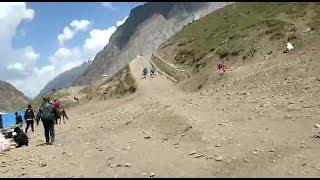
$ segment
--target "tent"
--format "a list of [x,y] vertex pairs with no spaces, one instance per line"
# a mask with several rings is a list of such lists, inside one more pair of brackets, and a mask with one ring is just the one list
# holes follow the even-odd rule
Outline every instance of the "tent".
[[[0,114],[2,117],[2,124],[4,129],[7,128],[11,127],[15,125],[15,112],[6,113],[0,112]],[[23,118],[24,113],[23,109],[22,111],[17,111],[19,115],[20,114]],[[1,123],[0,125],[1,127]]]

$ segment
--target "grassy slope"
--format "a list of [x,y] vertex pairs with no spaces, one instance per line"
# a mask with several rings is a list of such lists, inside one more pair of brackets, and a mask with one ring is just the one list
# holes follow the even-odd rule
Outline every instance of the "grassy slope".
[[[284,13],[292,20],[296,19],[305,15],[308,10],[314,10],[319,13],[319,3],[296,3],[256,2],[244,3],[240,3],[235,3],[224,8],[218,10],[185,27],[173,36],[165,43],[159,47],[158,52],[164,56],[168,61],[189,70],[198,72],[198,71],[214,61],[215,62],[221,59],[228,61],[235,59],[239,61],[239,59],[244,62],[249,60],[257,54],[259,54],[259,46],[264,45],[261,43],[268,43],[271,48],[265,51],[271,53],[275,51],[283,50],[283,45],[288,41],[295,40],[295,45],[299,44],[299,38],[295,33],[296,30],[291,23],[278,20],[278,16]],[[319,18],[314,17],[314,21],[310,24],[313,29],[317,29],[319,24]],[[205,58],[211,53],[211,58]],[[228,63],[231,65],[234,61]]]
[[131,73],[130,74],[130,69],[128,65],[125,67],[116,74],[114,76],[98,86],[99,87],[92,86],[88,86],[82,89],[82,92],[86,94],[85,99],[89,100],[94,99],[101,99],[105,100],[111,98],[125,96],[123,95],[134,93],[136,89],[136,84],[134,79]]

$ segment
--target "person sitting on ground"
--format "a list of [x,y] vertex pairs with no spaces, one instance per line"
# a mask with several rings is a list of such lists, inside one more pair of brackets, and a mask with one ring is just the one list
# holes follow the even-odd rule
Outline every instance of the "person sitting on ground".
[[35,114],[30,104],[29,104],[27,109],[24,115],[24,118],[26,122],[26,126],[25,133],[27,133],[27,131],[30,125],[31,125],[31,129],[33,133],[34,131],[34,124]]
[[148,71],[147,67],[144,67],[142,75],[143,75],[143,78],[146,78]]
[[24,145],[28,146],[29,140],[28,141],[28,136],[19,128],[21,127],[15,127],[14,129],[15,135],[13,135],[13,139],[17,145],[16,148],[18,148]]
[[227,67],[225,63],[224,62],[220,62],[220,60],[217,64],[217,67],[219,71],[220,69],[220,74],[221,76],[224,72],[226,75],[226,71]]
[[23,120],[21,115],[19,114],[17,113],[19,112],[15,112],[16,119],[16,123],[15,124],[21,128],[22,128],[23,124]]

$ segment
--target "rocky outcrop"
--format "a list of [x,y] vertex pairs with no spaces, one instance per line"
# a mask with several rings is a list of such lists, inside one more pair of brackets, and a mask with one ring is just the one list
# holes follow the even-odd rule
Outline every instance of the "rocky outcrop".
[[25,96],[21,91],[17,90],[14,86],[9,83],[2,81],[0,81],[0,111],[14,111],[25,106],[26,106],[30,99]]

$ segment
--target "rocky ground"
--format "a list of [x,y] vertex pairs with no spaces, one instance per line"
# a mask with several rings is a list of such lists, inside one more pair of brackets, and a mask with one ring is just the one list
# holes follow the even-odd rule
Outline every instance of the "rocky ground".
[[106,101],[97,101],[73,107],[68,110],[69,120],[56,126],[56,141],[54,145],[44,146],[43,125],[36,127],[35,133],[29,132],[30,140],[30,146],[16,149],[1,154],[0,177],[7,177],[318,177],[320,173],[320,164],[318,152],[320,146],[319,139],[312,136],[317,135],[318,128],[314,125],[319,123],[319,82],[317,76],[306,78],[302,75],[300,79],[293,79],[299,76],[300,69],[295,70],[296,76],[289,76],[285,79],[268,78],[268,73],[276,73],[280,68],[307,67],[318,67],[318,61],[311,58],[317,56],[315,51],[312,57],[312,49],[309,49],[310,56],[299,56],[299,60],[293,59],[297,55],[293,54],[281,55],[282,59],[281,64],[277,58],[270,58],[270,61],[257,61],[250,66],[242,67],[235,67],[225,76],[221,76],[214,72],[209,75],[208,85],[196,93],[185,93],[180,87],[160,74],[153,78],[141,79],[140,75],[144,65],[149,63],[143,58],[134,60],[130,65],[131,70],[137,81],[138,88],[136,93],[122,98]]

